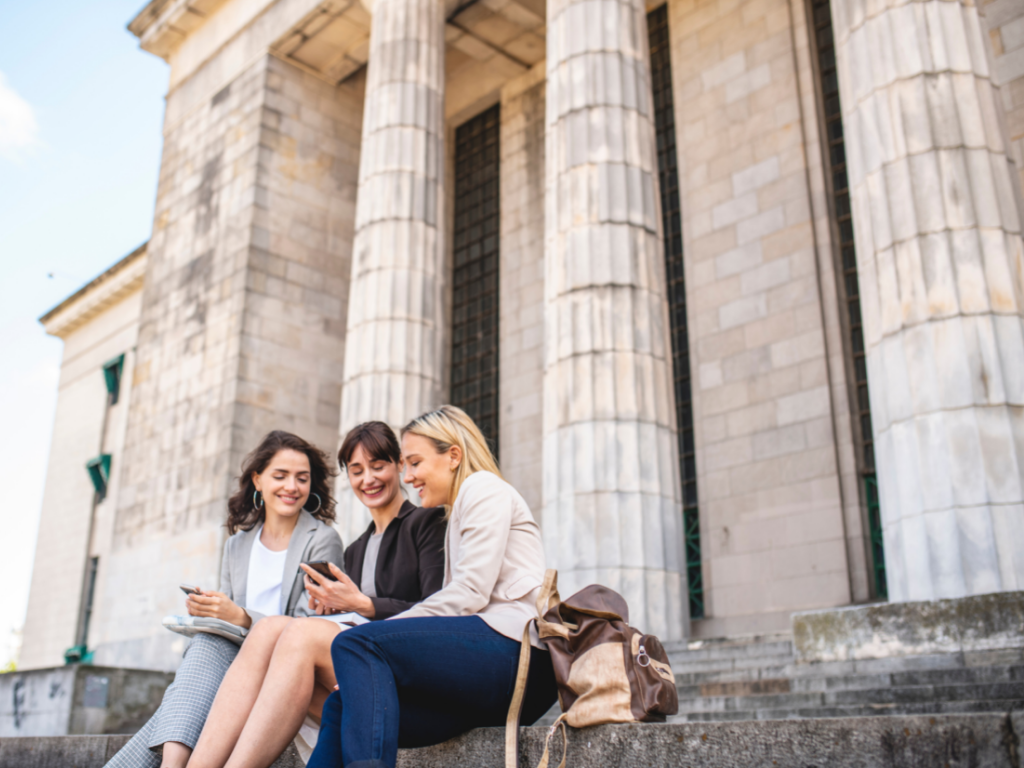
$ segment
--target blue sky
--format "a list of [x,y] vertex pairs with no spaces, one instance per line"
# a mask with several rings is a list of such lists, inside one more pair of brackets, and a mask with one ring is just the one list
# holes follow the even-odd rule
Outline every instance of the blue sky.
[[118,0],[32,3],[0,0],[0,266],[3,290],[0,313],[0,465],[13,488],[2,508],[0,544],[0,667],[9,660],[11,631],[23,624],[56,398],[62,342],[45,334],[36,319],[144,241],[150,234],[162,140],[161,132],[168,67],[163,61],[141,50],[125,24],[143,6],[143,0]]

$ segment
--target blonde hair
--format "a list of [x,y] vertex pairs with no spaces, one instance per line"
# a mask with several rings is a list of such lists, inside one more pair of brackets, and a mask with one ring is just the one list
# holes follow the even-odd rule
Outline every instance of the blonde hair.
[[481,471],[491,472],[501,478],[499,467],[482,433],[470,416],[454,405],[443,405],[435,410],[424,414],[409,422],[401,431],[401,435],[414,434],[431,440],[439,453],[444,453],[454,446],[458,446],[464,456],[454,473],[446,507],[447,516],[451,515],[451,506],[457,497],[462,484],[472,474]]

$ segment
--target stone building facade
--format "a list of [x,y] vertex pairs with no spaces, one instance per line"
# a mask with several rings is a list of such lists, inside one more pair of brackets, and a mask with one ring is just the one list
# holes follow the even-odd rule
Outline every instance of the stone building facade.
[[[181,649],[158,620],[180,609],[179,581],[215,585],[227,498],[244,454],[271,428],[290,429],[329,449],[357,422],[376,417],[396,425],[446,401],[463,406],[482,423],[507,477],[532,505],[565,593],[597,580],[627,596],[633,623],[666,639],[784,631],[792,611],[882,600],[915,600],[1024,589],[1024,7],[1018,2],[813,0],[475,0],[153,0],[129,25],[144,47],[171,65],[153,238],[42,320],[67,342],[40,542],[62,547],[59,573],[37,556],[22,659],[24,667],[56,665],[68,646],[86,645],[98,663],[173,669]],[[341,483],[338,530],[351,541],[369,520]],[[104,494],[91,493],[84,462],[108,455]],[[104,392],[104,363],[123,353],[117,402]]]

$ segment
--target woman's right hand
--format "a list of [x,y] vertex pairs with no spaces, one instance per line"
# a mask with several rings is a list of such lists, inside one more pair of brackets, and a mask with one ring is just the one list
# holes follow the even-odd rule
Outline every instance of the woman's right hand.
[[186,599],[186,609],[191,616],[216,618],[246,628],[250,627],[252,622],[251,618],[245,610],[233,602],[226,594],[218,592],[201,590],[199,594],[189,594]]
[[305,564],[299,564],[306,573],[305,586],[312,599],[333,613],[346,612],[355,612],[367,618],[374,618],[375,608],[370,598],[363,594],[351,579],[340,569],[332,563],[328,563],[330,570],[336,581],[329,581]]

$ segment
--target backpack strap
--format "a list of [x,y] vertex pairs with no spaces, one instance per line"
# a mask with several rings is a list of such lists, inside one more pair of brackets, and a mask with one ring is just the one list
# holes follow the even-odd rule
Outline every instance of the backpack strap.
[[[505,757],[505,768],[518,768],[519,747],[519,723],[526,690],[531,655],[530,630],[531,624],[537,624],[539,630],[539,619],[534,619],[525,624],[518,667],[516,683],[506,722]],[[540,621],[550,608],[557,606],[560,602],[557,586],[557,570],[548,568],[536,602]],[[545,768],[547,764],[547,741],[542,762]],[[563,750],[563,758],[559,768],[564,768],[565,758],[565,750]],[[548,742],[554,731],[554,725],[548,736]],[[565,730],[562,724],[564,744]]]
[[562,713],[549,730],[545,740],[545,746],[543,754],[537,768],[547,768],[549,760],[549,753],[550,741],[559,727],[561,728],[563,743],[563,753],[561,761],[556,768],[565,768],[567,753],[567,735],[565,725],[565,719],[568,713]]
[[518,768],[519,724],[527,683],[531,655],[530,634],[530,627],[531,621],[525,625],[515,687],[506,722],[505,755],[505,768]]
[[557,586],[557,570],[553,569],[546,569],[545,576],[536,601],[538,616],[542,619],[551,608],[560,604],[560,597]]

